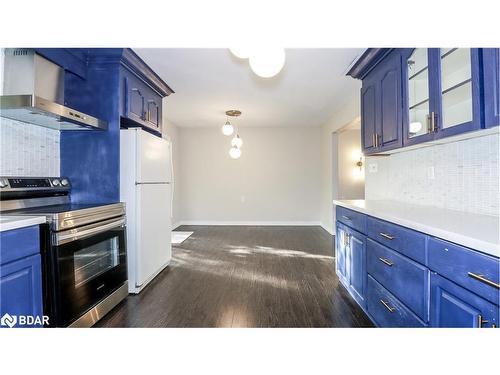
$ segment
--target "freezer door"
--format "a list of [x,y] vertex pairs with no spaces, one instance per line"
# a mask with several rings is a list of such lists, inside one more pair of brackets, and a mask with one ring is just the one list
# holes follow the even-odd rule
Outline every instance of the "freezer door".
[[153,135],[140,129],[137,133],[136,174],[136,182],[142,183],[153,182],[171,182],[171,161],[170,142],[162,138]]
[[136,282],[136,286],[139,287],[148,282],[171,261],[171,220],[170,216],[171,192],[171,184],[141,184],[137,186],[137,231]]

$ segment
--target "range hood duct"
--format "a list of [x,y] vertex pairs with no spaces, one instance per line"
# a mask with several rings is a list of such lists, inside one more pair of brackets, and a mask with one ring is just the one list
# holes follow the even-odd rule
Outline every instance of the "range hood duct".
[[107,130],[107,123],[94,117],[64,106],[64,69],[39,55],[33,49],[5,48],[3,72],[4,81],[0,98],[0,116],[28,123],[59,130]]

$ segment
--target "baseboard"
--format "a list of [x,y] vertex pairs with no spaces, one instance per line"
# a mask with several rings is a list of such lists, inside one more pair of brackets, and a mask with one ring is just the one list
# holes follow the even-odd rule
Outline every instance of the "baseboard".
[[334,235],[335,234],[332,228],[331,228],[327,226],[323,223],[320,223],[320,226],[331,235]]
[[314,221],[191,221],[180,221],[176,227],[180,225],[204,225],[211,226],[209,225],[218,226],[322,226],[320,222]]

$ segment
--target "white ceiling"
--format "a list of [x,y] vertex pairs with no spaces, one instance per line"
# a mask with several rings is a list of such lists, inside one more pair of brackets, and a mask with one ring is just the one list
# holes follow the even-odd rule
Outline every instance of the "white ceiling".
[[265,79],[256,76],[251,70],[247,60],[242,60],[235,57],[226,49],[186,49],[170,48],[162,49],[134,49],[175,92],[167,100],[166,111],[168,120],[181,127],[220,126],[225,122],[225,111],[229,109],[238,109],[242,111],[242,116],[236,120],[239,126],[319,126],[328,120],[345,103],[359,93],[360,82],[344,75],[346,69],[353,60],[362,53],[365,49],[286,49],[286,61],[283,69],[276,77]]

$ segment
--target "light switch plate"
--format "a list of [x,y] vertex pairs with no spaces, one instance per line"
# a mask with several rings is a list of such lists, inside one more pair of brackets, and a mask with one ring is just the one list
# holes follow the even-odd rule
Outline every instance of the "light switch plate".
[[378,171],[378,165],[379,164],[371,162],[373,163],[369,163],[369,172],[372,173],[377,173]]

